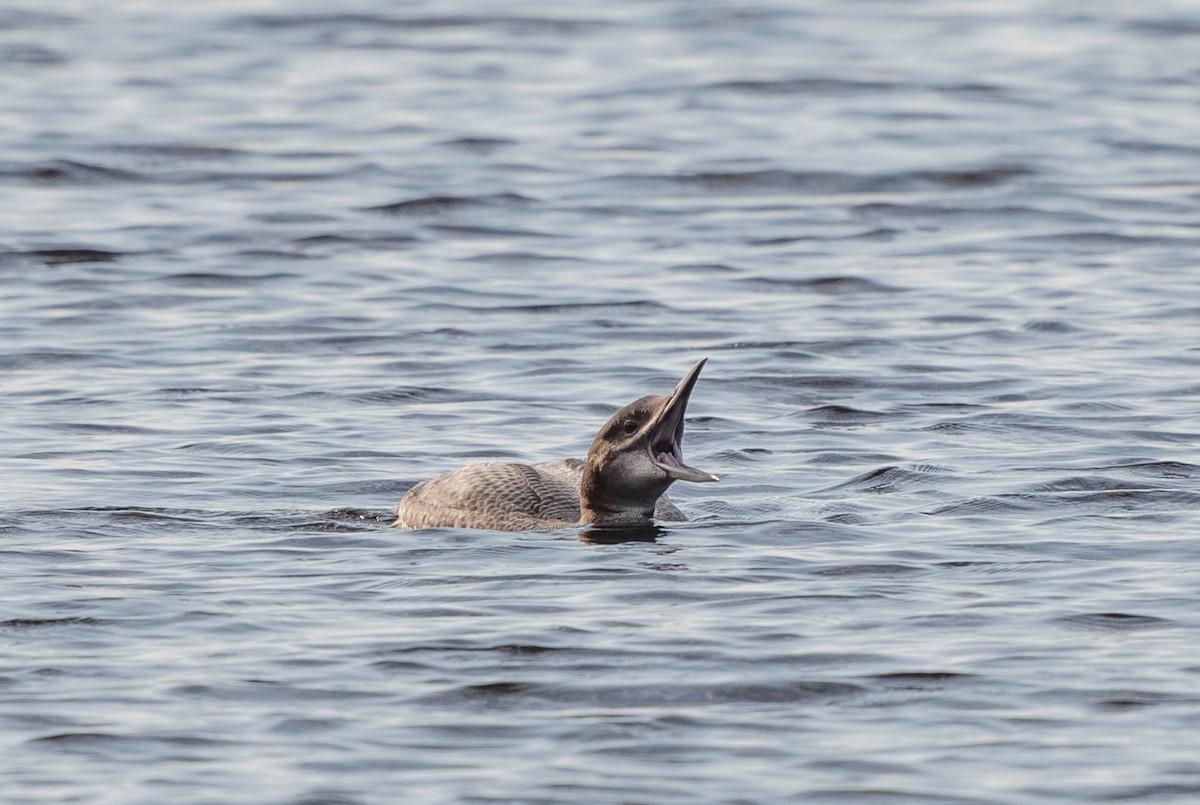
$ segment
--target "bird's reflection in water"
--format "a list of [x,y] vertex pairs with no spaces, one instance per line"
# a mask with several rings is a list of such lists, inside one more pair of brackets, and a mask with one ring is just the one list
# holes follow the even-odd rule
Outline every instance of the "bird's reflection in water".
[[591,526],[579,532],[579,539],[586,544],[601,545],[610,545],[634,542],[655,542],[658,538],[667,535],[667,530],[651,522],[623,526]]

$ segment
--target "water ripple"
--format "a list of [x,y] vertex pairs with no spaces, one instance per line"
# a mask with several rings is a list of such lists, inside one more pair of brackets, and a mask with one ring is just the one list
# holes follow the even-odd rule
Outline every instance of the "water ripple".
[[[0,503],[4,600],[0,692],[5,801],[372,803],[395,791],[414,803],[790,802],[1043,804],[1195,800],[1196,659],[1198,546],[1196,329],[1195,22],[1181,10],[1106,3],[1072,14],[1046,4],[805,4],[610,3],[532,11],[469,0],[335,9],[312,0],[187,8],[118,0],[76,14],[0,9],[7,125],[0,128]],[[721,484],[674,484],[670,494],[692,520],[626,533],[569,529],[545,533],[391,529],[395,502],[416,482],[472,460],[534,462],[582,455],[616,405],[664,392],[701,356],[711,359],[688,407],[687,461],[721,474]]]

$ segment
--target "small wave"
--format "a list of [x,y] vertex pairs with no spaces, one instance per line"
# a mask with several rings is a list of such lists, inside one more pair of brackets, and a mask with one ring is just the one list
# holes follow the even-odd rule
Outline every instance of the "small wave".
[[769,96],[821,95],[840,96],[893,91],[902,86],[894,82],[878,81],[864,81],[826,77],[807,77],[775,80],[735,80],[712,83],[698,88]]
[[1126,24],[1127,29],[1147,36],[1159,38],[1172,37],[1187,37],[1200,36],[1200,21],[1192,17],[1175,17],[1171,18],[1134,20]]
[[385,250],[407,248],[421,241],[418,237],[406,234],[350,235],[329,233],[304,236],[290,241],[295,245],[302,248],[324,246],[340,246],[361,247]]
[[802,415],[820,425],[850,425],[872,423],[888,418],[887,414],[859,409],[841,405],[822,405],[803,411]]
[[613,23],[602,19],[580,18],[562,18],[516,15],[484,15],[450,14],[434,16],[394,16],[381,14],[347,13],[256,14],[239,17],[231,22],[231,27],[276,30],[293,29],[323,31],[342,29],[392,30],[403,31],[451,28],[501,28],[514,33],[559,35],[584,33],[595,29],[610,27]]
[[[759,464],[762,460],[763,456],[770,455],[770,451],[759,448],[747,448],[742,450],[732,449],[720,450],[708,456],[710,461],[724,465],[733,464],[750,465]],[[732,512],[732,508],[727,507],[725,511]]]
[[1113,612],[1088,613],[1066,616],[1054,619],[1054,622],[1069,626],[1093,630],[1110,631],[1130,631],[1161,628],[1173,625],[1172,621],[1160,617]]
[[854,276],[827,276],[823,277],[796,279],[757,277],[751,277],[735,280],[739,283],[752,288],[775,292],[782,290],[809,292],[833,296],[849,296],[863,294],[889,294],[903,292],[902,288],[882,283],[871,279]]
[[179,286],[192,288],[223,287],[236,288],[252,286],[292,278],[296,275],[279,272],[260,274],[242,274],[207,272],[188,272],[169,275],[162,278],[166,281]]
[[990,168],[951,170],[919,171],[912,174],[914,178],[947,188],[976,188],[991,187],[1007,183],[1015,179],[1033,175],[1035,171],[1025,166],[998,166]]
[[1200,477],[1200,466],[1176,461],[1155,461],[1151,462],[1140,462],[1103,466],[1096,469],[1122,470],[1137,475],[1145,475],[1153,477],[1187,479]]
[[776,387],[810,389],[830,391],[847,391],[875,387],[875,381],[853,376],[823,375],[748,375],[743,378],[746,383],[759,384]]
[[35,185],[104,185],[145,181],[146,177],[133,171],[118,169],[95,164],[63,159],[56,159],[30,164],[8,163],[0,163],[0,181],[5,178]]
[[940,472],[935,473],[922,469],[907,469],[897,466],[885,466],[861,474],[849,480],[823,490],[822,493],[838,492],[850,490],[876,494],[888,494],[928,486],[939,481]]
[[476,198],[468,197],[438,196],[430,196],[363,208],[363,211],[396,216],[421,216],[440,215],[468,208],[483,206],[484,202]]
[[482,196],[450,196],[446,195],[428,196],[404,200],[392,203],[361,208],[362,211],[398,217],[422,217],[439,216],[474,208],[502,206],[516,206],[528,204],[532,200],[517,194],[507,193]]
[[1038,484],[1027,489],[1027,493],[1081,492],[1129,490],[1147,490],[1157,488],[1152,486],[1100,476],[1071,476]]
[[8,45],[0,46],[0,64],[27,66],[52,66],[64,64],[70,60],[64,53],[36,45],[10,44]]
[[1024,236],[1017,238],[1018,242],[1045,244],[1058,244],[1086,249],[1100,249],[1123,248],[1143,246],[1169,246],[1183,248],[1200,248],[1200,238],[1158,235],[1134,235],[1108,231],[1070,231],[1045,234]]
[[93,362],[106,356],[98,353],[75,351],[31,351],[26,352],[7,354],[0,354],[0,370],[14,370],[44,367],[48,365]]
[[814,575],[825,577],[850,577],[877,576],[889,578],[919,572],[923,569],[910,565],[895,563],[862,563],[860,564],[850,564],[824,568],[814,571]]
[[79,22],[77,18],[66,15],[14,8],[0,9],[0,31],[33,30],[65,27],[73,25]]
[[1012,514],[1017,513],[1027,513],[1038,508],[1035,500],[1029,496],[1015,495],[998,495],[1000,496],[974,498],[937,507],[923,513],[936,516],[962,516]]
[[1136,487],[1126,484],[1098,491],[1058,492],[1022,496],[1046,510],[1069,509],[1083,509],[1095,514],[1121,514],[1144,513],[1183,510],[1193,510],[1200,506],[1200,493],[1191,491]]
[[442,141],[440,145],[471,153],[489,155],[506,146],[516,144],[517,140],[501,137],[461,137]]
[[567,253],[556,253],[538,252],[518,250],[514,251],[486,252],[461,258],[463,262],[483,263],[490,265],[522,266],[535,263],[561,263],[573,265],[578,265],[587,259],[578,255]]
[[431,224],[428,229],[445,235],[472,238],[549,238],[558,236],[551,233],[522,229],[475,225],[455,224]]
[[133,143],[131,144],[116,144],[109,146],[104,150],[160,159],[183,160],[227,160],[250,155],[245,150],[223,146],[187,143]]
[[1057,320],[1033,320],[1022,325],[1022,329],[1028,332],[1059,335],[1081,332],[1082,328],[1065,321]]
[[557,314],[564,313],[591,313],[644,310],[649,312],[671,310],[662,303],[646,300],[621,301],[571,302],[514,305],[481,306],[445,305],[447,307],[476,312],[501,313]]
[[63,617],[61,618],[14,618],[0,621],[0,629],[16,629],[23,630],[50,627],[73,626],[80,625],[91,626],[98,625],[103,621],[88,617]]
[[667,271],[685,274],[715,275],[726,274],[734,274],[739,272],[739,268],[721,263],[683,263],[670,266]]
[[48,265],[59,265],[81,263],[114,262],[126,255],[122,252],[93,248],[47,248],[15,253],[14,254],[27,256],[41,261]]
[[882,683],[889,687],[897,687],[910,690],[940,690],[951,684],[975,681],[979,678],[976,674],[945,671],[898,671],[871,675],[865,678]]
[[1033,169],[1018,165],[1002,165],[989,167],[952,170],[920,170],[892,173],[864,174],[830,171],[800,171],[781,169],[766,169],[746,171],[683,173],[677,174],[622,174],[611,177],[610,181],[629,184],[647,185],[653,188],[676,188],[695,191],[728,193],[741,191],[764,192],[787,192],[817,194],[854,194],[888,192],[912,192],[931,188],[956,189],[990,188],[1036,174]]
[[56,431],[73,432],[88,434],[119,434],[132,435],[153,433],[154,430],[135,425],[121,424],[76,422],[69,423],[57,423],[40,426],[48,430]]
[[504,709],[562,705],[622,708],[672,706],[695,704],[798,704],[834,700],[862,693],[865,689],[861,685],[839,681],[807,680],[752,684],[738,683],[690,684],[683,682],[672,684],[627,684],[612,686],[560,686],[506,680],[461,686],[429,698],[434,703],[471,702]]
[[387,389],[380,389],[356,395],[352,399],[357,402],[391,404],[418,401],[437,401],[446,402],[466,399],[465,395],[459,390],[434,387],[398,387]]
[[83,750],[128,743],[131,740],[126,737],[104,732],[71,732],[53,734],[30,739],[30,743],[52,744],[67,749]]
[[765,238],[758,238],[747,241],[749,245],[759,247],[784,246],[797,243],[864,240],[869,241],[885,241],[893,239],[896,235],[900,234],[900,230],[890,228],[879,227],[871,229],[853,232],[849,234],[817,235],[789,235]]

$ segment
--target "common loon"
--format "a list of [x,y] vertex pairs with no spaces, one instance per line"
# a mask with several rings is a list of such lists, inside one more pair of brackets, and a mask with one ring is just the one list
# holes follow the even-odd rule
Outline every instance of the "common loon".
[[689,467],[682,462],[682,442],[686,405],[706,359],[698,361],[668,396],[645,396],[616,411],[598,432],[584,460],[569,459],[531,466],[511,463],[476,463],[412,486],[399,503],[394,526],[409,529],[447,527],[512,531],[560,529],[577,525],[624,527],[646,526],[651,520],[684,521],[686,517],[664,494],[673,481],[718,482],[718,476]]

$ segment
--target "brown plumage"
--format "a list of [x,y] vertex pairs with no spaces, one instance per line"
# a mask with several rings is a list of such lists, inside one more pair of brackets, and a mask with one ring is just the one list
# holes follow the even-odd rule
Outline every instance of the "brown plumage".
[[482,463],[469,465],[413,486],[398,504],[396,526],[406,528],[454,527],[510,531],[549,530],[584,524],[603,526],[631,526],[647,524],[650,520],[684,521],[684,515],[663,494],[674,480],[703,482],[719,480],[716,476],[683,465],[681,446],[686,406],[705,359],[695,365],[668,396],[646,396],[618,410],[598,432],[584,461],[570,459],[531,466],[512,463]]

